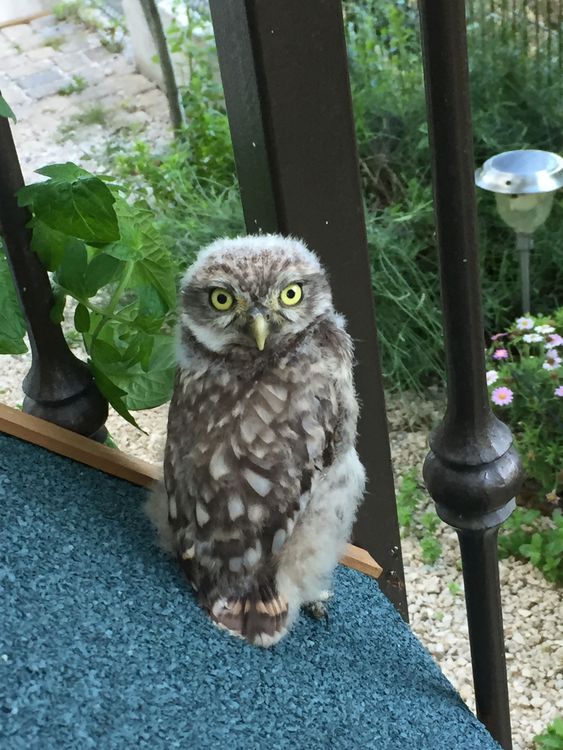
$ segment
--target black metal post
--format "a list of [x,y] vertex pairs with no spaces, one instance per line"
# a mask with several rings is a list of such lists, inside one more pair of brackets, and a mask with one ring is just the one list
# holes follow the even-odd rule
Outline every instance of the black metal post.
[[431,436],[429,453],[424,466],[425,480],[440,517],[458,530],[461,549],[478,716],[505,750],[511,749],[510,723],[499,582],[496,537],[499,525],[510,515],[521,480],[520,460],[513,447],[510,430],[491,413],[486,386],[483,331],[480,294],[474,171],[464,0],[419,0],[420,7],[427,103],[432,159],[448,382],[448,403],[444,420]]
[[336,307],[345,314],[356,346],[356,383],[363,406],[359,429],[359,450],[369,477],[368,492],[355,529],[355,541],[373,554],[385,571],[379,584],[405,618],[407,613],[402,562],[373,304],[364,217],[357,157],[341,3],[337,0],[210,0],[211,9],[247,228],[249,232],[280,232],[301,237],[318,252],[330,272]]
[[8,261],[26,320],[32,356],[32,365],[23,382],[25,397],[23,404],[24,411],[96,439],[104,439],[107,434],[104,427],[108,412],[107,402],[100,394],[86,365],[74,356],[68,347],[60,326],[51,321],[52,293],[47,273],[34,252],[30,249],[31,231],[27,226],[30,216],[27,210],[18,206],[16,195],[24,182],[8,120],[0,116],[0,224],[5,241]]

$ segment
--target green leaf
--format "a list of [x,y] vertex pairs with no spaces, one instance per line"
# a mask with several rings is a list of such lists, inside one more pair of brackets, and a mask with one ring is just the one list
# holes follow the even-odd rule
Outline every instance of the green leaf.
[[154,213],[142,201],[130,206],[124,199],[118,198],[115,207],[119,223],[120,240],[104,248],[106,252],[121,260],[136,260],[131,277],[131,287],[154,287],[168,311],[176,307],[176,268],[173,258],[164,243],[161,235],[154,225]]
[[114,208],[115,198],[108,186],[100,179],[71,164],[65,165],[53,165],[40,171],[45,174],[47,169],[53,176],[50,180],[23,187],[18,194],[18,201],[20,206],[29,206],[35,217],[51,228],[82,240],[90,244],[102,244],[114,242],[119,239],[119,228]]
[[14,113],[11,108],[0,93],[0,116],[12,119],[14,123],[18,122]]
[[64,311],[67,299],[66,294],[62,288],[55,283],[53,286],[53,294],[54,302],[51,308],[50,315],[51,321],[56,324],[60,324],[64,318]]
[[94,379],[99,390],[115,410],[121,416],[138,429],[142,431],[134,418],[127,409],[123,398],[127,393],[117,386],[104,374],[103,370],[98,367],[92,359],[89,363]]
[[111,378],[126,392],[125,403],[129,409],[134,410],[153,408],[162,404],[170,399],[172,391],[176,367],[175,358],[175,342],[173,336],[161,335],[154,335],[153,349],[148,362],[148,367],[145,372],[140,363],[122,373],[112,373]]
[[22,354],[28,351],[23,339],[27,330],[14,285],[13,280],[3,248],[3,244],[0,239],[0,354]]
[[87,259],[87,252],[85,244],[79,240],[69,239],[65,245],[62,262],[57,272],[56,277],[57,283],[66,290],[76,297],[82,297],[85,293],[85,276],[88,262]]
[[92,177],[93,175],[86,170],[71,162],[67,162],[65,163],[59,163],[48,165],[36,170],[36,173],[51,178],[64,181],[72,181],[81,177]]
[[112,256],[102,252],[95,256],[90,262],[87,269],[85,279],[85,292],[88,297],[92,297],[103,287],[114,280],[117,276],[119,271],[123,269],[124,265],[121,261]]
[[83,333],[88,331],[90,327],[90,317],[89,310],[80,302],[75,309],[74,319],[74,323],[75,327],[78,332]]
[[33,230],[31,244],[31,248],[38,256],[45,268],[50,271],[55,271],[61,263],[63,259],[64,248],[68,238],[66,235],[49,227],[40,220],[37,219],[33,221]]

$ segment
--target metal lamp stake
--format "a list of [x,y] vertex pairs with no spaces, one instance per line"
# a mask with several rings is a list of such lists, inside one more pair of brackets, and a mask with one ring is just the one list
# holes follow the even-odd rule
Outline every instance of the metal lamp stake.
[[475,182],[479,187],[495,193],[497,208],[502,220],[516,232],[516,249],[519,257],[523,314],[530,313],[530,255],[533,248],[533,234],[547,219],[551,211],[556,190],[563,185],[563,158],[554,153],[538,150],[517,150],[501,153],[490,158],[476,171]]

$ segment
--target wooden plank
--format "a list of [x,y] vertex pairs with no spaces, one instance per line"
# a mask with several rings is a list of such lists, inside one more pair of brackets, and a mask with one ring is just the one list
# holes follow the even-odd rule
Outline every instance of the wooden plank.
[[0,431],[47,449],[58,454],[126,480],[134,484],[147,487],[154,483],[159,477],[161,472],[159,467],[131,456],[51,423],[7,406],[0,403]]
[[[161,477],[161,467],[128,455],[118,450],[101,444],[51,423],[0,403],[0,432],[16,437],[96,469],[143,487],[149,487]],[[341,561],[344,565],[376,578],[381,575],[382,569],[366,550],[349,544]]]
[[34,20],[50,15],[53,12],[49,10],[43,10],[22,17],[16,18],[11,19],[0,23],[0,29],[7,28],[13,26],[22,24],[26,24]]

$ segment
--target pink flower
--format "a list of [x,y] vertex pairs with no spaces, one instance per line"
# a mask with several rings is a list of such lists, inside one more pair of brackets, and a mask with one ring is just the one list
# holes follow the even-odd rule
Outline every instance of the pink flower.
[[563,397],[563,385],[561,385],[557,387],[554,392],[554,395],[558,397]]
[[556,333],[548,336],[549,342],[550,343],[546,344],[546,348],[549,347],[555,347],[559,346],[563,344],[563,337]]
[[499,387],[493,391],[491,397],[493,402],[498,405],[501,406],[507,405],[511,403],[513,399],[513,391],[506,387]]
[[507,349],[499,349],[495,351],[493,355],[493,359],[499,360],[500,359],[507,359],[509,355]]
[[498,333],[494,335],[491,338],[492,341],[496,341],[508,335],[508,333]]

